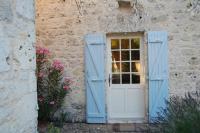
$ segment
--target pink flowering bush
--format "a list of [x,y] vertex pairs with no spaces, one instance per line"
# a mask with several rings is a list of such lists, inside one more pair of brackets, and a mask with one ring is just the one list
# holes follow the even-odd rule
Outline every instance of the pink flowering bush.
[[53,69],[61,72],[64,70],[64,65],[58,60],[54,60],[52,66]]
[[67,93],[69,93],[70,89],[71,89],[70,86],[72,82],[69,78],[63,76],[64,74],[64,65],[58,60],[53,60],[53,62],[50,61],[50,52],[48,49],[41,47],[36,47],[36,54],[37,60],[36,58],[37,64],[37,72],[36,70],[37,78],[38,100],[39,108],[39,112],[38,116],[39,120],[51,121],[53,118],[55,112],[60,108]]

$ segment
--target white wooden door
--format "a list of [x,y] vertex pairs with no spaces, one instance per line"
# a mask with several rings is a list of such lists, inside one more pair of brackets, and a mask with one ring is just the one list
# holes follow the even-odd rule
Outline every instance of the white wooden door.
[[145,99],[144,82],[145,82],[144,78],[144,74],[142,56],[142,42],[140,36],[122,36],[118,37],[112,37],[108,38],[107,53],[107,69],[108,67],[107,74],[108,78],[107,87],[107,96],[108,122],[110,123],[126,123],[139,122],[143,122],[145,115]]

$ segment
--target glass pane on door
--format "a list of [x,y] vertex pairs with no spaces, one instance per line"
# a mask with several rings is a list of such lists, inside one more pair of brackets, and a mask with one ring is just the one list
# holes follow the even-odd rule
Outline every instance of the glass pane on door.
[[131,67],[132,65],[131,72],[140,72],[140,62],[132,62]]
[[130,51],[121,51],[121,60],[124,61],[129,61],[130,59]]
[[122,84],[130,84],[130,74],[122,74]]
[[120,48],[119,41],[118,39],[112,39],[111,42],[111,49],[119,49]]
[[119,73],[120,71],[120,63],[118,62],[119,63],[114,62],[113,64],[112,62],[112,72],[115,73]]
[[131,59],[134,60],[140,60],[140,51],[138,50],[132,50],[131,53]]
[[112,77],[112,84],[120,84],[120,74],[113,74]]
[[140,49],[140,38],[133,38],[135,39],[131,39],[131,49]]
[[120,61],[120,51],[112,51],[112,61]]
[[136,84],[140,83],[140,75],[134,74],[132,74],[132,84]]
[[121,49],[129,49],[130,44],[129,43],[129,39],[122,39],[121,42]]
[[130,72],[130,63],[128,62],[124,62],[122,63],[121,64],[122,68],[122,72]]

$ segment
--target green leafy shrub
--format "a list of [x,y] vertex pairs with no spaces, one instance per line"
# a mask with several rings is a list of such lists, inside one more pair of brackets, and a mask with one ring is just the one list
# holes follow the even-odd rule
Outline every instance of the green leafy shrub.
[[61,129],[57,127],[56,128],[53,124],[49,124],[47,128],[47,133],[61,133]]
[[72,83],[70,79],[66,77],[64,77],[64,65],[58,60],[53,60],[53,62],[50,61],[50,53],[48,49],[42,47],[38,47],[36,48],[37,66],[37,72],[36,70],[37,78],[37,82],[38,100],[39,108],[38,119],[44,121],[52,121],[53,119],[54,113],[60,108],[67,93],[69,93],[70,89],[70,84]]
[[59,114],[60,115],[55,118],[54,119],[54,125],[58,127],[63,127],[63,126],[65,122],[67,117],[68,117],[68,113],[67,113],[62,110]]
[[177,96],[171,97],[169,102],[167,102],[167,106],[168,105],[166,110],[162,109],[162,113],[158,114],[159,117],[155,120],[153,124],[150,125],[150,132],[153,133],[200,133],[200,92],[199,94],[198,92],[194,94],[188,93],[184,96],[186,97],[179,97]]

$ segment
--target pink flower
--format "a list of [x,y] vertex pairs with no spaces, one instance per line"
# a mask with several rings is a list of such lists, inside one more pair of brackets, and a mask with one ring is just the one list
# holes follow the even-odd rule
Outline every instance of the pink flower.
[[64,82],[70,82],[71,81],[68,77],[64,77]]
[[69,91],[70,87],[66,85],[65,86],[64,84],[63,89],[67,91],[68,89]]
[[49,55],[50,51],[48,49],[38,46],[36,48],[36,53],[39,54]]
[[71,79],[67,77],[64,77],[64,82],[65,84],[69,84],[73,83]]
[[44,101],[44,97],[43,96],[39,96],[38,99],[39,102],[43,102]]
[[39,72],[38,75],[38,77],[42,78],[42,76],[43,78],[45,74],[41,72]]
[[64,70],[64,65],[58,60],[54,60],[52,66],[55,70],[62,71]]
[[54,105],[55,103],[56,102],[52,101],[48,104]]

